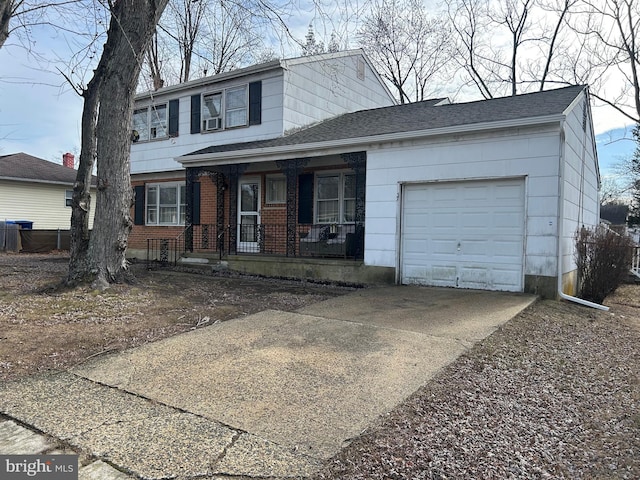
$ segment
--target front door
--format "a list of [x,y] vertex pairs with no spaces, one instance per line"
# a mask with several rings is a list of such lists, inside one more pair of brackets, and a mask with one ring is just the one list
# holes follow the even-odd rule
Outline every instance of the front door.
[[238,252],[247,253],[257,253],[261,250],[259,248],[260,234],[259,230],[260,220],[260,183],[259,178],[250,178],[248,177],[240,180],[239,189],[239,197],[238,202],[239,206],[238,215]]

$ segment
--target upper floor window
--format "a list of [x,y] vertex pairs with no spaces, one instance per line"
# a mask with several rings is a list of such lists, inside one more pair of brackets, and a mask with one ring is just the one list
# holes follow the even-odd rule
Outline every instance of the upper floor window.
[[168,137],[168,109],[167,104],[160,104],[134,110],[133,117],[133,129],[132,136],[134,141],[142,141]]
[[316,182],[316,223],[351,223],[355,221],[355,175],[350,173],[335,173],[318,176]]
[[160,183],[147,185],[146,200],[146,225],[183,225],[185,221],[186,203],[186,189],[184,183]]
[[248,91],[247,84],[239,87],[228,88],[221,92],[217,92],[203,95],[202,108],[202,131],[211,131],[226,128],[231,128],[240,126],[244,126],[248,124]]
[[65,205],[66,207],[70,207],[72,206],[73,196],[73,190],[65,190]]

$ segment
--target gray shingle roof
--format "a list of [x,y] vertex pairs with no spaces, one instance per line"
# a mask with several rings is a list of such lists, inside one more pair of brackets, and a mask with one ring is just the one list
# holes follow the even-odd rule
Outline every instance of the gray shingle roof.
[[191,153],[187,155],[211,154],[258,148],[264,148],[339,140],[405,132],[418,131],[459,126],[548,116],[562,114],[583,90],[586,86],[572,86],[553,90],[465,103],[437,105],[440,99],[360,111],[340,115],[291,134],[272,139],[223,145],[214,145]]
[[[8,155],[0,156],[0,179],[13,179],[27,181],[64,184],[73,185],[76,179],[77,170],[39,158],[21,152]],[[92,182],[95,186],[95,176]]]

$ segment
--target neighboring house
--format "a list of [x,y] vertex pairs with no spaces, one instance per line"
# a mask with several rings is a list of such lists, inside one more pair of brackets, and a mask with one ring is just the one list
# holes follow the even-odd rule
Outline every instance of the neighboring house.
[[[61,165],[23,153],[18,153],[0,156],[0,221],[31,221],[33,230],[70,230],[71,208],[71,201],[77,172],[73,168],[73,155],[65,154],[63,161],[66,165]],[[93,223],[93,213],[90,219],[90,229]],[[96,197],[92,192],[92,198]]]
[[624,235],[628,232],[628,227],[627,223],[629,214],[629,206],[622,204],[608,204],[606,205],[601,205],[600,210],[600,217],[601,221],[617,232]]
[[[144,226],[148,238],[162,238],[159,254],[152,250],[153,258],[166,258],[171,247],[190,252],[192,257],[213,253],[236,270],[273,275],[361,282],[389,282],[536,293],[555,298],[559,287],[569,295],[575,292],[574,236],[579,226],[593,226],[599,222],[599,174],[587,88],[576,86],[562,89],[454,105],[439,99],[410,104],[363,109],[349,113],[328,115],[322,122],[264,139],[244,137],[236,142],[223,142],[211,135],[208,146],[181,153],[176,159],[186,170],[182,201],[158,184],[136,185],[136,223],[166,215],[167,219],[184,210],[184,225],[172,232],[153,232]],[[132,166],[141,161],[135,144],[132,150]]]

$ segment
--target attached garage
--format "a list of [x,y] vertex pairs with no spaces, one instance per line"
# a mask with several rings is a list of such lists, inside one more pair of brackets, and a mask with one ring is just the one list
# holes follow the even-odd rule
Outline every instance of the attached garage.
[[411,284],[508,291],[523,291],[523,277],[525,218],[525,178],[506,179],[412,184],[405,184],[402,189],[401,245],[400,259],[401,279],[402,284]]

